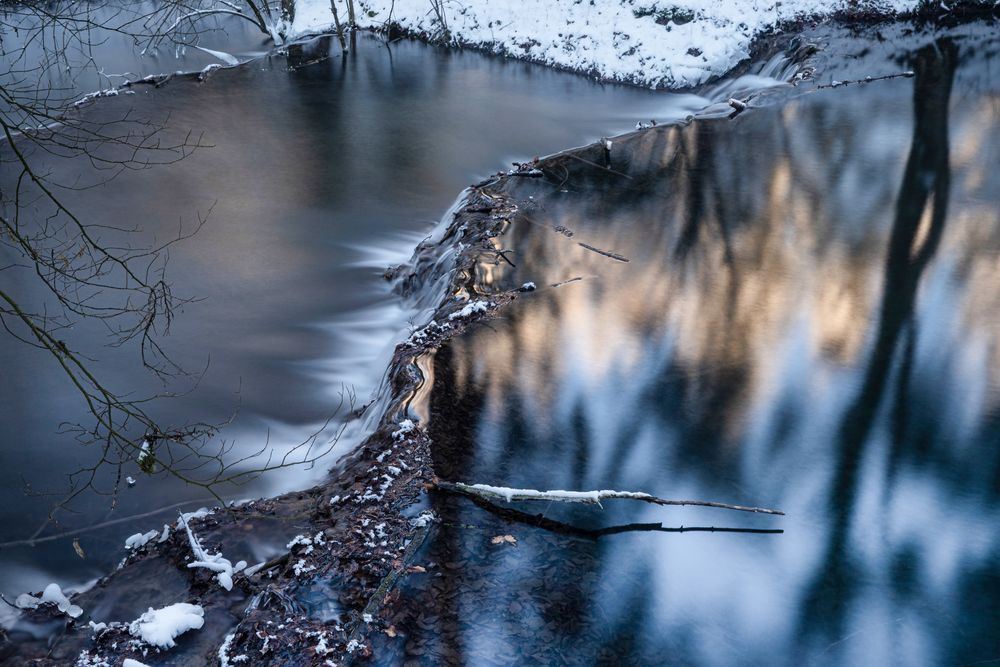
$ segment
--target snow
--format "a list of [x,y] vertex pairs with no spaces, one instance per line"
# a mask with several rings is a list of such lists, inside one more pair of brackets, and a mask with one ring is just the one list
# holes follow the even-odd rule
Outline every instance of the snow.
[[172,648],[175,644],[174,639],[188,630],[201,628],[204,623],[204,611],[201,606],[185,603],[178,603],[155,610],[150,607],[147,611],[129,625],[129,634],[159,648]]
[[[748,57],[753,38],[786,22],[856,7],[848,0],[727,0],[515,0],[450,0],[443,3],[446,22],[453,42],[509,56],[616,80],[654,87],[681,87],[697,85],[724,73]],[[389,18],[406,30],[433,36],[443,36],[438,21],[427,0],[370,0],[357,15],[360,28],[381,28]],[[298,0],[291,35],[304,35],[329,30],[333,24],[329,0]],[[872,0],[864,9],[887,15],[915,10],[918,0]]]
[[[392,435],[393,440],[400,441],[404,440],[408,434],[412,433],[416,428],[415,423],[409,419],[404,419],[398,424],[399,428]],[[387,452],[383,452],[384,455]]]
[[115,88],[111,88],[107,89],[104,89],[92,92],[85,95],[72,104],[76,107],[82,106],[96,99],[107,97],[114,97],[119,95],[120,91]]
[[505,487],[499,487],[482,484],[471,485],[472,488],[503,497],[507,502],[511,502],[513,496],[522,490]]
[[382,474],[380,478],[383,480],[380,485],[378,494],[374,493],[372,487],[368,486],[362,495],[356,498],[355,502],[360,504],[366,501],[381,501],[387,491],[392,485],[395,480],[395,476],[388,474]]
[[434,336],[442,333],[450,328],[449,323],[438,323],[433,320],[418,331],[414,332],[410,339],[411,344],[416,345],[422,345]]
[[93,655],[87,650],[83,650],[79,655],[75,664],[75,667],[112,667],[111,663],[107,660],[103,658],[98,654]]
[[176,525],[178,529],[182,527],[187,523],[194,519],[204,518],[205,517],[211,515],[213,510],[209,510],[208,508],[202,507],[195,511],[186,513],[181,513]]
[[555,490],[542,491],[531,489],[523,489],[493,486],[482,484],[467,485],[468,488],[499,496],[510,502],[516,496],[522,499],[542,500],[551,499],[572,502],[576,502],[600,505],[600,500],[614,498],[644,499],[653,498],[648,494],[644,493],[609,490],[579,491]]
[[[286,546],[290,550],[297,545],[302,545],[305,547],[301,553],[308,555],[314,551],[313,539],[301,534],[293,538]],[[317,537],[321,537],[321,532]]]
[[[201,46],[194,45],[195,48],[218,59],[227,65],[232,66],[240,64],[240,60],[231,54],[206,48]],[[208,65],[205,69],[212,67],[212,65]]]
[[21,609],[34,609],[43,604],[48,603],[55,604],[59,610],[72,618],[78,618],[83,612],[82,608],[70,602],[57,583],[50,583],[44,590],[40,598],[27,594],[20,595],[15,601],[15,606]]
[[415,528],[422,528],[435,521],[437,517],[433,511],[429,510],[424,510],[416,517],[411,522]]
[[41,599],[26,593],[25,593],[18,596],[15,600],[15,606],[20,609],[35,609],[41,601]]
[[487,312],[491,304],[487,301],[483,300],[471,301],[458,311],[451,313],[448,317],[449,320],[453,320],[466,318],[476,313]]
[[144,468],[151,463],[152,455],[150,444],[147,440],[143,440],[139,456],[137,462],[140,468]]
[[241,560],[234,565],[220,553],[210,554],[204,550],[197,536],[191,529],[185,517],[190,515],[181,514],[180,522],[187,533],[189,543],[196,560],[187,564],[187,568],[204,568],[216,573],[216,578],[219,584],[227,591],[232,590],[234,575],[246,567],[246,562]]
[[293,571],[296,576],[300,576],[305,573],[316,570],[316,567],[307,563],[304,559],[300,559],[293,564]]
[[122,662],[122,667],[150,667],[144,663],[142,663],[137,660],[131,658],[127,658]]
[[229,650],[235,637],[235,633],[229,633],[224,639],[218,651],[220,667],[231,667],[237,664],[247,662],[249,659],[247,655],[241,654],[234,656],[229,656]]
[[82,614],[82,610],[79,606],[72,604],[69,600],[63,593],[60,587],[55,583],[50,583],[43,592],[41,599],[41,603],[49,603],[56,604],[59,610],[72,618],[77,618]]
[[140,548],[154,538],[158,537],[160,535],[160,531],[152,530],[146,533],[137,533],[127,538],[125,542],[125,549],[136,549]]

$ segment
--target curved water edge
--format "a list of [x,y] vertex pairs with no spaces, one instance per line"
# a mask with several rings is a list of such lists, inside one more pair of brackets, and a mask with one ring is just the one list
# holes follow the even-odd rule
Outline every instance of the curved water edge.
[[[794,88],[782,102],[727,121],[720,118],[643,131],[539,164],[542,177],[505,186],[521,210],[503,241],[518,265],[498,264],[483,277],[496,294],[533,280],[539,288],[504,310],[501,320],[455,338],[436,351],[429,429],[436,475],[513,488],[628,489],[776,505],[789,512],[777,537],[760,520],[719,527],[720,518],[689,512],[665,526],[663,513],[608,506],[599,514],[553,505],[538,515],[431,496],[441,521],[421,560],[436,564],[433,577],[407,577],[398,604],[381,617],[405,641],[372,634],[375,653],[388,659],[485,664],[584,660],[610,664],[969,664],[996,655],[999,460],[995,446],[1000,389],[996,308],[992,295],[1000,226],[996,211],[997,80],[990,75],[1000,51],[990,26],[972,26],[966,34],[918,37],[888,53],[847,62],[835,85]],[[874,83],[879,70],[902,67],[908,74]],[[841,35],[838,43],[864,45],[864,36]]]
[[[475,259],[482,248],[470,247],[469,229],[455,223],[456,216],[488,184],[484,182],[462,194],[430,234],[417,246],[409,261],[394,269],[396,276],[393,281],[404,306],[392,308],[418,332],[425,329],[435,316],[448,315],[441,308],[453,308],[456,302],[474,295],[479,268]],[[425,339],[424,353],[398,357],[390,364],[378,364],[387,370],[373,403],[369,405],[354,431],[343,435],[344,442],[360,442],[362,433],[373,429],[391,429],[408,416],[426,416],[425,395],[429,385],[426,375],[433,362],[433,355],[426,352],[445,339]],[[109,585],[107,580],[82,595],[98,602],[89,606],[88,618],[95,612],[104,620],[136,615],[136,610],[122,605],[121,593],[115,592],[118,586],[123,586],[127,597],[133,596],[127,590],[136,580],[125,576],[127,582]],[[395,258],[402,258],[404,249],[413,247],[413,240],[400,239],[377,250],[361,249],[352,266],[370,271],[384,266]],[[262,562],[276,555],[290,536],[289,530],[276,525],[271,528],[269,537],[247,544],[249,560]],[[706,99],[685,96],[676,98],[679,104],[673,112],[663,105],[657,105],[661,122],[686,116],[690,110],[704,104]],[[49,621],[16,621],[10,618],[14,633],[21,636],[25,633],[40,639],[51,625]],[[783,57],[761,65],[761,70],[771,74],[792,71],[792,66]],[[355,314],[356,321],[365,322],[382,319],[378,311],[386,306],[377,306],[368,316],[363,311]],[[498,227],[478,241],[489,247],[491,238],[502,233]],[[759,74],[756,79],[744,79],[732,85],[745,89],[749,83],[762,81]],[[163,565],[158,565],[156,577],[174,578]],[[336,469],[342,473],[353,465],[349,455]],[[716,88],[714,94],[721,99],[729,92]],[[370,328],[362,337],[371,344]],[[180,559],[184,551],[182,543],[175,555]],[[772,86],[779,82],[769,77],[766,82]],[[345,369],[339,368],[333,372],[342,377]],[[350,346],[357,353],[355,336]],[[461,330],[456,326],[449,335]],[[113,101],[110,96],[101,103]]]
[[[644,136],[668,134],[672,128],[660,127],[613,139],[610,149],[604,143],[542,159],[538,164],[485,181],[463,195],[438,227],[438,233],[416,251],[407,267],[397,271],[396,283],[400,292],[422,312],[414,322],[418,325],[408,344],[396,348],[380,403],[374,405],[372,415],[379,415],[377,433],[343,463],[341,478],[308,492],[293,495],[296,502],[327,500],[358,484],[345,484],[343,474],[361,475],[363,487],[353,490],[359,498],[378,495],[378,487],[372,488],[373,460],[402,443],[416,452],[417,459],[428,454],[420,449],[429,446],[417,429],[414,435],[398,426],[408,417],[427,417],[432,378],[427,373],[434,365],[435,350],[466,328],[467,324],[487,317],[520,294],[514,285],[503,293],[483,288],[496,280],[492,266],[502,266],[497,242],[520,203],[502,199],[504,186],[534,177],[532,169],[542,170],[581,157],[603,169],[616,169],[620,147],[645,143]],[[367,599],[348,586],[370,593],[379,591],[384,580],[384,564],[365,563],[365,554],[356,554],[361,569],[367,568],[371,581],[346,584],[344,589],[329,589],[308,595],[339,596],[356,601],[337,608],[358,610],[357,601]],[[348,622],[328,638],[346,650],[353,640],[357,650],[371,650],[364,640],[363,622],[348,613]],[[400,494],[392,511],[411,504],[420,494],[420,483],[428,479],[426,469],[406,481],[407,489],[395,491]],[[383,531],[403,542],[417,530],[407,522],[399,522]],[[480,313],[450,317],[462,311],[463,304],[485,297],[492,303]],[[733,112],[725,105],[704,111],[703,119]],[[784,88],[780,91],[772,90],[773,100],[799,94],[801,89]],[[313,566],[312,561],[300,559],[297,575]],[[871,71],[856,67],[854,76],[862,81]],[[362,501],[364,511],[382,514],[387,508],[370,508]],[[293,599],[303,583],[290,582]],[[266,621],[255,617],[249,627],[260,628]],[[765,102],[770,98],[752,93],[746,96]],[[239,634],[241,641],[253,641],[246,631]],[[247,644],[229,642],[234,649],[239,650]],[[180,558],[184,544],[175,545]],[[447,329],[431,326],[436,323],[448,325]],[[140,555],[135,559],[141,563],[148,555]],[[309,632],[324,632],[310,625]],[[372,515],[357,521],[373,521]],[[220,519],[219,530],[223,530],[224,519]],[[251,611],[262,612],[258,604]],[[291,501],[276,498],[275,503]],[[226,626],[220,622],[217,632]],[[289,664],[297,664],[289,655]],[[611,164],[600,164],[608,158]]]
[[[194,392],[182,382],[177,397],[161,403],[161,419],[169,423],[224,422],[239,412],[222,436],[244,454],[270,443],[279,448],[302,442],[322,428],[345,387],[354,389],[357,409],[371,400],[397,343],[421,322],[380,277],[388,264],[405,262],[461,187],[511,160],[595,138],[597,128],[628,129],[639,118],[675,113],[675,98],[622,87],[605,87],[531,66],[442,51],[411,42],[395,44],[392,59],[377,40],[359,35],[357,49],[347,61],[331,60],[289,71],[285,58],[270,58],[220,72],[203,84],[179,78],[164,88],[143,87],[134,95],[103,98],[78,112],[95,122],[127,112],[169,118],[166,132],[202,131],[213,145],[172,166],[122,174],[112,184],[67,195],[75,209],[127,227],[139,221],[149,236],[175,235],[178,213],[187,219],[212,208],[210,219],[191,242],[173,248],[168,269],[176,293],[209,299],[189,305],[176,319],[167,341],[185,369],[207,370]],[[48,528],[35,548],[22,546],[45,519],[46,503],[24,502],[22,472],[37,490],[60,492],[55,478],[88,454],[53,436],[58,420],[79,421],[78,405],[43,358],[9,346],[0,352],[3,367],[23,385],[6,384],[2,402],[17,408],[2,413],[9,465],[0,474],[4,506],[18,509],[2,521],[5,565],[0,572],[0,589],[14,597],[25,588],[40,589],[54,579],[67,587],[103,575],[120,557],[121,535],[148,529],[146,513],[187,500],[186,511],[212,502],[203,493],[133,473],[139,484],[120,495],[118,509],[108,517],[108,499],[96,497],[75,507],[81,514],[62,516],[62,526]],[[361,441],[365,420],[351,420],[339,448],[311,470],[271,475],[222,495],[233,500],[272,495],[319,482],[336,455]],[[100,349],[101,369],[114,385],[156,394],[163,387],[136,374],[132,356],[104,351],[101,327],[80,326],[68,333],[80,348]],[[51,160],[52,175],[70,182],[80,178],[78,165]],[[96,528],[108,518],[135,516],[134,523]],[[76,531],[87,559],[78,558],[71,544]],[[539,100],[531,117],[520,116],[530,100]],[[336,419],[325,433],[331,439],[343,424]],[[31,288],[27,275],[17,287]]]

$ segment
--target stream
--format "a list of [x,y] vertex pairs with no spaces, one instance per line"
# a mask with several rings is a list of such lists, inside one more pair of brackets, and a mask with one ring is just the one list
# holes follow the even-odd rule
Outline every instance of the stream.
[[[381,39],[361,34],[346,61],[328,38],[297,46],[290,56],[259,57],[239,67],[216,71],[203,83],[179,77],[160,88],[146,87],[84,106],[80,112],[89,122],[113,121],[127,114],[159,127],[164,144],[194,133],[204,146],[178,162],[123,173],[110,180],[86,158],[60,159],[36,151],[38,170],[79,189],[59,192],[65,204],[87,222],[139,229],[126,242],[138,247],[193,233],[170,249],[166,275],[176,295],[197,299],[179,310],[162,342],[170,357],[195,378],[175,377],[166,386],[142,368],[136,346],[109,349],[106,329],[84,320],[65,333],[67,344],[96,358],[94,369],[109,386],[134,395],[179,394],[155,403],[156,418],[175,428],[190,423],[226,424],[220,435],[234,461],[268,446],[279,455],[317,435],[318,451],[343,438],[318,464],[275,471],[219,492],[235,501],[312,485],[365,435],[366,424],[346,417],[375,394],[395,343],[405,338],[421,314],[392,294],[381,273],[389,266],[405,261],[467,184],[519,161],[629,129],[641,118],[676,118],[704,105],[705,99],[595,83],[585,78],[531,65],[401,41],[387,48]],[[49,354],[10,340],[0,350],[5,381],[0,384],[0,590],[10,597],[54,582],[76,587],[105,574],[122,557],[124,537],[216,501],[203,490],[164,476],[150,478],[131,468],[138,485],[122,488],[113,511],[111,497],[84,493],[38,535],[54,502],[67,491],[66,475],[93,463],[95,448],[79,446],[62,424],[88,424],[84,404]],[[32,271],[5,272],[5,287],[27,303],[46,299]],[[140,66],[132,49],[107,41],[104,56],[130,72]],[[153,71],[203,67],[204,54],[190,54],[177,63],[163,56],[145,65]],[[100,84],[97,78],[81,77],[61,84],[82,96]],[[8,152],[3,154],[2,184],[9,189],[19,173]],[[39,204],[27,209],[39,221],[50,211]],[[106,492],[115,482],[109,469],[99,480]],[[80,558],[71,545],[76,538],[86,557]],[[29,544],[32,537],[60,537]]]
[[[761,58],[738,77],[683,95],[596,84],[584,77],[467,52],[361,36],[346,60],[327,38],[213,73],[204,83],[186,78],[90,104],[80,111],[96,122],[129,112],[164,125],[165,138],[196,134],[205,146],[175,163],[122,174],[105,183],[86,160],[39,157],[57,178],[91,186],[64,194],[72,210],[159,240],[206,223],[171,250],[169,270],[175,292],[200,298],[179,311],[164,346],[200,379],[176,378],[155,413],[163,423],[221,422],[234,461],[267,445],[280,453],[313,436],[333,449],[315,465],[273,472],[224,493],[229,500],[266,496],[314,484],[372,428],[371,415],[351,420],[345,412],[375,399],[392,352],[446,295],[432,291],[402,300],[381,276],[387,266],[404,263],[466,186],[520,161],[582,145],[548,160],[543,175],[506,181],[518,212],[497,243],[507,260],[479,264],[475,287],[481,297],[533,283],[499,315],[462,333],[421,361],[425,377],[409,412],[428,431],[434,474],[446,480],[530,489],[617,490],[780,508],[786,517],[760,516],[609,500],[599,507],[548,502],[488,508],[462,497],[426,493],[420,506],[440,518],[416,556],[423,572],[404,576],[381,617],[392,631],[371,633],[379,664],[467,664],[930,665],[1000,660],[1000,180],[1000,44],[993,25],[973,23],[947,32],[883,25],[884,43],[849,28],[811,27],[795,42],[817,44],[816,80],[787,86],[795,69],[782,54]],[[109,498],[84,494],[31,544],[24,542],[44,521],[52,501],[28,495],[89,461],[58,424],[86,419],[78,399],[46,354],[9,343],[1,349],[0,591],[15,595],[54,582],[73,587],[102,576],[121,558],[124,538],[212,500],[169,477],[142,476],[109,507]],[[83,323],[66,334],[69,345],[87,348],[111,386],[141,393],[163,391],[127,348],[102,350],[103,330]],[[43,299],[27,272],[4,276],[21,297]],[[749,94],[751,108],[734,115],[726,99]],[[596,140],[621,134],[605,153]],[[626,134],[650,118],[658,127]]]
[[[553,502],[515,503],[496,508],[437,493],[428,499],[442,523],[418,559],[430,574],[409,576],[388,620],[404,640],[379,637],[375,654],[430,664],[958,665],[991,663],[1000,653],[1000,286],[1000,85],[996,34],[926,37],[859,60],[831,74],[841,80],[901,67],[914,75],[868,84],[794,90],[734,119],[717,118],[620,137],[603,159],[599,147],[555,157],[542,178],[522,178],[506,189],[520,210],[500,242],[510,260],[483,267],[478,276],[484,294],[536,285],[493,319],[438,349],[417,411],[429,425],[435,472],[442,479],[510,488],[641,491],[665,498],[710,500],[783,509],[785,518],[607,500],[599,507]],[[852,38],[843,34],[839,46],[852,55]]]

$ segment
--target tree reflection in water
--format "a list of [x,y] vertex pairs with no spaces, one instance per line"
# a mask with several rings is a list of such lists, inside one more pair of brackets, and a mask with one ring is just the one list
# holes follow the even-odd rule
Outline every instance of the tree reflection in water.
[[[950,183],[948,137],[948,110],[957,57],[957,47],[945,37],[915,53],[913,98],[914,124],[910,151],[896,203],[895,217],[888,243],[877,331],[860,392],[842,417],[835,457],[835,476],[829,495],[830,537],[823,563],[803,611],[803,638],[818,632],[824,636],[842,634],[852,594],[859,583],[853,568],[849,529],[857,505],[858,473],[890,379],[895,378],[892,413],[888,423],[892,441],[890,471],[907,449],[919,445],[919,438],[905,439],[908,386],[912,377],[918,323],[912,318],[921,276],[938,249],[946,220]],[[922,458],[919,452],[913,452],[915,460]]]
[[[429,572],[408,577],[383,654],[429,663],[790,664],[955,664],[1000,656],[1000,520],[1000,296],[1000,177],[994,168],[1000,139],[1000,108],[988,54],[942,38],[908,55],[915,77],[804,96],[728,119],[657,129],[615,141],[608,171],[596,146],[559,158],[548,179],[525,179],[514,187],[523,210],[501,241],[518,264],[483,267],[485,286],[510,288],[531,279],[542,288],[512,304],[503,319],[458,338],[436,355],[428,401],[436,471],[444,479],[518,487],[584,489],[614,488],[778,507],[789,513],[784,520],[608,503],[603,511],[558,505],[506,518],[463,499],[430,496],[441,521],[421,558]],[[635,523],[785,530],[778,534],[601,529]],[[615,262],[578,244],[625,255],[629,263]],[[491,545],[492,536],[514,534],[518,544]],[[912,99],[912,119],[899,102]],[[584,280],[547,288],[577,275]]]

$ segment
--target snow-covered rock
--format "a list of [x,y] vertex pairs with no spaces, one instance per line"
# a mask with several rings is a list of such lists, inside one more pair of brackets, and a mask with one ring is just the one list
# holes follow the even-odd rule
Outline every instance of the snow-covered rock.
[[157,610],[150,608],[143,614],[129,625],[129,634],[159,648],[170,648],[175,646],[175,638],[191,629],[200,629],[204,623],[204,609],[200,606],[187,603],[177,603]]

